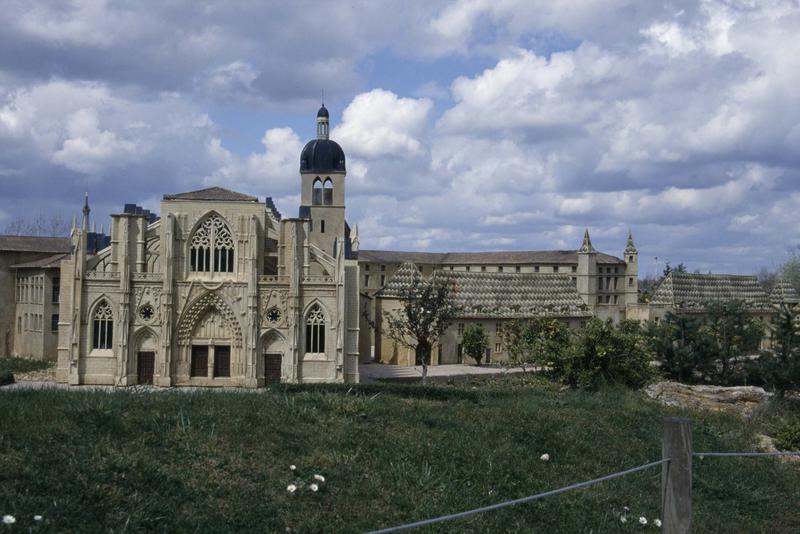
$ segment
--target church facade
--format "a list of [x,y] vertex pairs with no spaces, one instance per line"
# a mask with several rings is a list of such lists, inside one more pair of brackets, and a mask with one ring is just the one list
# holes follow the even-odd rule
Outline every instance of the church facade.
[[135,209],[111,216],[110,245],[96,254],[87,253],[90,211],[86,202],[81,228],[72,229],[72,254],[61,262],[57,380],[73,384],[258,387],[271,382],[358,382],[358,265],[352,255],[345,215],[345,156],[339,145],[329,139],[328,111],[322,106],[317,115],[317,137],[302,150],[300,170],[301,204],[297,218],[282,218],[269,198],[263,204],[258,198],[215,187],[162,197],[159,220]]

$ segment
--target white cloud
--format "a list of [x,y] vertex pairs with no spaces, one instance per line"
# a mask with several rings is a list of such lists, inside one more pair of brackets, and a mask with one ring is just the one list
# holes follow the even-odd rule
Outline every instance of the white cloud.
[[344,110],[342,123],[333,129],[331,136],[347,148],[347,152],[368,158],[389,157],[405,157],[418,155],[423,152],[423,145],[420,137],[425,127],[428,115],[432,107],[432,103],[429,99],[402,98],[388,90],[375,89],[369,92],[358,94]]
[[90,174],[109,166],[115,166],[124,165],[131,156],[135,155],[136,149],[135,143],[118,137],[114,132],[100,129],[97,110],[90,108],[85,108],[74,112],[67,117],[66,122],[67,137],[60,149],[53,153],[53,161],[73,170]]
[[204,178],[206,185],[222,185],[239,191],[275,195],[284,195],[295,192],[299,186],[299,156],[303,145],[292,128],[268,128],[261,140],[265,152],[251,154],[245,157],[237,156],[223,147],[220,138],[213,138],[207,145],[207,151],[218,167],[209,175]]

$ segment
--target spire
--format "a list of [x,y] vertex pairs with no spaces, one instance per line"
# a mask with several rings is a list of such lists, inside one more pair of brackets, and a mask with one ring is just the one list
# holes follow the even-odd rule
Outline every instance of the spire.
[[581,253],[592,253],[597,252],[592,245],[588,229],[588,227],[585,231],[582,245],[578,252]]
[[628,235],[627,242],[625,250],[625,254],[637,254],[638,252],[635,246],[631,230],[629,228],[629,233]]
[[358,225],[356,224],[351,235],[351,249],[358,252],[360,243]]
[[85,198],[83,210],[83,215],[82,226],[84,233],[88,232],[89,224],[90,209],[89,204],[89,196],[88,189],[85,193]]

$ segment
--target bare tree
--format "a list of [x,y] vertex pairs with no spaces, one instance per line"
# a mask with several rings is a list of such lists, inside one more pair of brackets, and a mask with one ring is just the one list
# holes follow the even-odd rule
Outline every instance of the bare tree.
[[56,213],[46,216],[40,212],[39,214],[26,216],[17,216],[6,223],[3,232],[7,235],[44,236],[57,237],[64,237],[69,235],[70,225],[68,221],[60,214]]

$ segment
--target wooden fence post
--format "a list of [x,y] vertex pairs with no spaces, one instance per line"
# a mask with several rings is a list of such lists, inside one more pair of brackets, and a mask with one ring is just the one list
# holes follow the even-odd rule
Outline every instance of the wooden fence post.
[[691,532],[692,522],[692,440],[691,423],[689,419],[681,418],[666,418],[664,422],[664,433],[662,453],[662,458],[671,460],[662,465],[662,532],[666,534],[686,534]]

